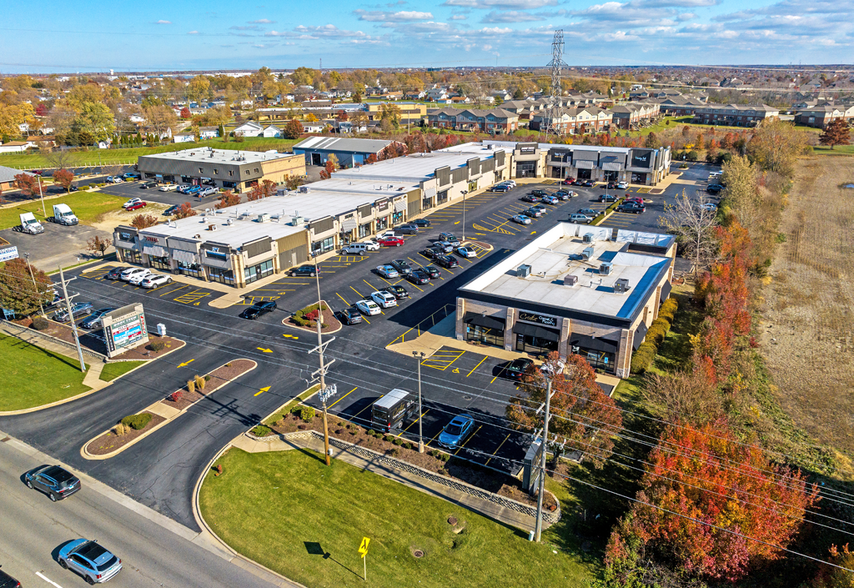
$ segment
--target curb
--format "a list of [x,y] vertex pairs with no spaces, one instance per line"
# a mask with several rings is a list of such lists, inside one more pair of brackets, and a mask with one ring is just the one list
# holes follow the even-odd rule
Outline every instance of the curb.
[[[154,432],[166,425],[177,419],[196,404],[230,383],[257,368],[258,364],[253,360],[245,358],[236,358],[242,360],[251,361],[254,365],[248,370],[242,373],[212,389],[206,394],[194,402],[175,414],[169,417],[148,431],[119,448],[109,453],[101,455],[90,454],[87,450],[88,445],[94,441],[106,435],[110,434],[110,429],[94,437],[85,443],[80,449],[80,453],[83,458],[92,461],[101,461],[109,459],[119,454]],[[140,412],[144,412],[153,406],[162,402],[162,399],[151,404]],[[222,364],[210,372],[208,374],[226,365]]]
[[[304,332],[316,334],[317,332],[316,328],[297,326],[299,325],[292,325],[285,322],[288,318],[284,318],[281,322],[283,326]],[[336,330],[322,332],[322,335],[330,335],[338,332],[343,329],[343,323],[336,318],[339,322],[339,326]],[[325,300],[321,300],[321,303],[326,305],[328,310],[334,314],[329,304]]]
[[[265,421],[270,418],[277,413],[283,410],[284,408],[292,403],[298,404],[302,404],[306,401],[312,398],[319,393],[320,389],[319,383],[309,387],[304,390],[294,398],[284,403],[275,410],[271,412],[265,417],[261,420],[259,424],[264,424],[264,420]],[[318,387],[316,391],[305,398],[301,400],[297,400],[298,397],[315,386]]]

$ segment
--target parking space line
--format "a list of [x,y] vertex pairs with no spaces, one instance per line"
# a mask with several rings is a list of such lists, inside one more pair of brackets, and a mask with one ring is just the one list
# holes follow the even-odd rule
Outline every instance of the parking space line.
[[466,377],[470,376],[487,358],[489,356],[484,356],[482,360],[466,375]]
[[397,437],[401,437],[406,431],[420,420],[431,410],[429,409],[428,408],[425,412],[420,415],[418,419],[416,419],[411,423],[397,435]]
[[365,297],[358,292],[354,287],[350,286],[349,287],[361,298],[359,299],[364,299]]
[[[365,279],[363,279],[363,282],[369,286],[373,291],[376,291],[380,289],[376,287],[371,284]],[[390,285],[391,285],[390,281],[389,284]]]
[[189,286],[187,285],[183,285],[169,292],[166,292],[160,295],[161,297],[171,293],[174,292],[176,292],[184,288],[186,288]]
[[465,446],[479,431],[482,427],[484,425],[480,425],[477,430],[468,437],[458,448],[454,455],[457,455]]
[[442,431],[442,429],[440,429],[425,445],[425,447],[429,446],[438,436]]
[[339,402],[345,398],[350,394],[357,389],[358,389],[358,387],[354,387],[351,391],[344,395],[340,398],[327,407],[327,410],[329,410],[333,407]]
[[349,302],[340,295],[341,294],[336,292],[336,294],[348,307],[351,306]]
[[349,418],[354,421],[366,410],[372,407],[374,403],[369,403],[369,404],[357,413],[351,417]]
[[422,361],[421,365],[442,371],[444,371],[449,367],[457,360],[464,355],[467,351],[459,350],[452,350],[454,351],[440,352],[442,351],[436,353]]
[[508,433],[504,440],[503,440],[492,454],[490,458],[488,459],[484,465],[488,465],[492,458],[494,458],[500,449],[507,440],[508,440],[512,433]]
[[506,365],[502,367],[502,368],[496,376],[491,380],[490,384],[494,383],[496,379],[502,375],[506,369]]

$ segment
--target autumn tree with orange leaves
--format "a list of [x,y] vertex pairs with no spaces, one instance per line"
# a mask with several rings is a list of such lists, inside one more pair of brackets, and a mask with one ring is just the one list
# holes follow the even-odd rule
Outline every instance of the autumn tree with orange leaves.
[[[573,354],[568,356],[566,362],[561,361],[557,352],[553,352],[546,358],[547,370],[554,375],[550,377],[552,383],[551,416],[549,425],[550,437],[554,435],[567,440],[567,449],[582,451],[582,459],[591,461],[596,467],[602,467],[613,450],[613,437],[622,427],[622,417],[612,398],[606,395],[596,382],[594,370],[582,356]],[[520,394],[512,398],[506,409],[506,416],[519,430],[532,431],[543,427],[543,412],[536,410],[546,401],[547,377],[542,370],[532,366],[523,376],[519,388]]]
[[668,562],[685,576],[733,582],[747,576],[752,564],[777,559],[798,533],[806,511],[818,501],[818,487],[808,484],[800,473],[772,463],[758,446],[739,443],[724,421],[697,428],[691,426],[671,427],[662,437],[648,459],[651,464],[641,480],[641,489],[633,506],[612,533],[606,551],[606,573],[611,585],[636,585],[631,582],[643,577],[649,556],[660,562]]

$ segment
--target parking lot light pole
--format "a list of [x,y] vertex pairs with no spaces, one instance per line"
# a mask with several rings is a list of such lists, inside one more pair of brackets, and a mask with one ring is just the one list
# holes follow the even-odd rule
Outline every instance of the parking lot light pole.
[[423,441],[422,426],[422,399],[421,376],[421,363],[426,355],[423,351],[413,351],[412,354],[417,359],[418,389],[418,433],[419,441],[418,445],[419,449],[419,453],[424,453],[425,449]]
[[541,453],[539,491],[538,492],[536,521],[535,528],[535,541],[539,543],[541,539],[543,508],[543,498],[545,490],[546,464],[546,460],[548,436],[548,428],[550,416],[550,403],[552,382],[549,378],[547,386],[545,405],[545,410],[543,432],[543,444]]
[[463,198],[463,218],[462,237],[462,241],[465,241],[465,237],[466,215],[466,196],[469,190],[462,190]]

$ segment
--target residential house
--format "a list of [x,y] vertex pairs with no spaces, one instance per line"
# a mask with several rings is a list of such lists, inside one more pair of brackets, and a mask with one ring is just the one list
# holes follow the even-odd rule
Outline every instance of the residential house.
[[266,138],[281,138],[283,134],[283,130],[275,125],[269,125],[263,129],[262,136]]
[[819,128],[823,128],[832,122],[837,119],[842,119],[849,123],[854,119],[854,106],[850,106],[839,104],[834,105],[827,104],[820,106],[815,106],[808,108],[804,108],[797,110],[794,121],[798,124]]
[[436,102],[442,100],[446,100],[449,98],[447,90],[444,88],[432,88],[425,91],[425,98],[431,101]]
[[490,109],[468,109],[445,108],[427,111],[428,126],[438,128],[452,129],[460,131],[481,131],[495,134],[512,132],[518,129],[519,118],[516,114],[500,108]]
[[237,127],[233,131],[234,135],[241,135],[244,137],[257,137],[262,135],[264,130],[262,126],[256,122],[252,121],[249,121]]
[[0,153],[17,153],[24,152],[28,149],[37,147],[37,143],[30,141],[10,141],[5,143],[0,143]]
[[182,143],[195,142],[195,134],[190,130],[188,131],[181,132],[173,134],[173,143]]
[[[576,108],[565,108],[560,110],[558,118],[552,122],[551,129],[558,134],[564,134],[579,135],[602,132],[609,130],[612,123],[612,115],[611,111],[591,106]],[[542,111],[532,115],[528,128],[538,131],[543,129],[547,115],[547,111]]]
[[202,140],[213,139],[219,137],[219,131],[218,127],[214,126],[208,126],[204,127],[201,127],[199,131],[200,139]]
[[693,122],[700,124],[752,127],[764,120],[774,117],[780,117],[780,110],[763,104],[755,105],[737,105],[733,104],[725,105],[714,104],[712,105],[704,105],[695,108]]
[[[407,102],[400,102],[395,104],[400,113],[400,121],[402,125],[419,125],[427,113],[427,106],[421,103]],[[366,103],[366,108],[369,121],[379,121],[381,118],[382,106],[387,103],[378,103]]]
[[619,129],[636,129],[660,117],[660,105],[655,102],[630,102],[623,105],[618,105],[611,108],[613,126]]

